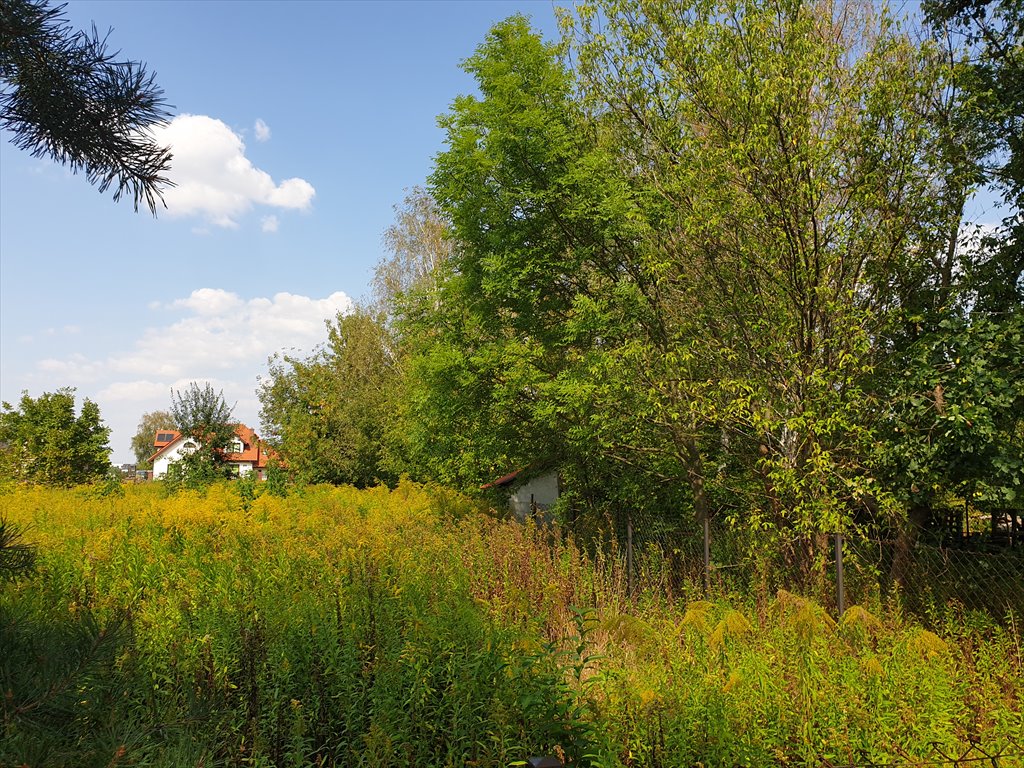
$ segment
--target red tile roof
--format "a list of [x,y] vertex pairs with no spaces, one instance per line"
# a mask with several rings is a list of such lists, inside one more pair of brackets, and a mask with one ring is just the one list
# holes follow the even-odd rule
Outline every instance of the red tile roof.
[[488,483],[481,486],[481,490],[484,490],[494,488],[506,487],[516,480],[526,468],[524,467]]
[[238,453],[228,452],[225,457],[228,462],[251,462],[254,468],[265,468],[269,458],[275,458],[276,454],[272,449],[263,445],[254,431],[246,425],[238,424],[235,433],[243,445],[243,450]]

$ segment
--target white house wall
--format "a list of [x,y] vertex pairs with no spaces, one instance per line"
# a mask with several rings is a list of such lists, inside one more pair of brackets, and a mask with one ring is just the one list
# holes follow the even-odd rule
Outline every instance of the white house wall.
[[174,442],[155,459],[153,463],[153,478],[158,479],[166,475],[169,465],[182,457],[185,440],[180,438]]
[[[178,461],[184,453],[183,448],[185,441],[179,438],[179,440],[173,443],[158,457],[154,460],[153,467],[153,479],[159,479],[165,476],[171,463]],[[253,463],[248,462],[228,462],[229,465],[237,466],[239,476],[245,476],[253,471]]]

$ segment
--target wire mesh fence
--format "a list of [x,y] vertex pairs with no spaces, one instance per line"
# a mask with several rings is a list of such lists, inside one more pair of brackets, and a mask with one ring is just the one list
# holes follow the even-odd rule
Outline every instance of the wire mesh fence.
[[620,573],[626,591],[655,590],[673,599],[687,600],[708,595],[769,599],[780,589],[809,596],[837,614],[846,606],[898,600],[905,610],[927,621],[949,606],[984,612],[999,620],[1024,615],[1024,535],[1002,536],[995,522],[989,531],[974,530],[970,535],[951,536],[942,530],[902,537],[822,532],[801,535],[772,532],[751,533],[713,519],[706,525],[692,519],[665,520],[654,516],[628,512],[594,520],[575,520],[569,529],[576,539],[600,551]]
[[926,616],[952,603],[1002,619],[1012,612],[1018,616],[1024,614],[1024,547],[1019,546],[1000,549],[978,549],[917,541],[911,544],[897,540],[854,539],[846,545],[845,560],[850,563],[847,572],[853,571],[855,578],[847,581],[850,599],[861,602],[875,594],[887,595],[898,594],[906,609],[915,614]]
[[[970,743],[965,749],[954,750],[935,743],[926,754],[912,755],[904,752],[898,759],[880,762],[866,758],[851,760],[828,755],[819,755],[815,761],[803,765],[818,768],[1007,768],[1016,768],[1024,764],[1024,745],[1010,737],[1005,737],[997,744]],[[531,768],[558,768],[564,764],[555,757],[532,757],[525,762]]]
[[1011,737],[1007,736],[1002,738],[999,744],[970,743],[965,749],[953,750],[938,744],[933,744],[931,750],[923,755],[912,755],[904,753],[902,757],[895,761],[880,762],[868,760],[850,761],[833,757],[821,756],[818,765],[822,768],[971,768],[975,766],[988,766],[992,768],[1007,768],[1024,764],[1024,746]]

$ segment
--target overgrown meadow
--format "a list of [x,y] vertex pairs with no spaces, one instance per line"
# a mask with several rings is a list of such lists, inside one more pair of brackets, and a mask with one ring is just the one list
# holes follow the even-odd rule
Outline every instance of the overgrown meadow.
[[[652,586],[627,600],[616,560],[589,556],[554,532],[498,520],[472,502],[442,489],[403,484],[393,491],[310,486],[283,498],[235,483],[166,497],[157,485],[94,489],[7,488],[0,496],[0,515],[37,548],[37,566],[31,574],[0,586],[1,766],[508,766],[537,754],[557,755],[570,764],[601,766],[754,766],[910,762],[982,743],[993,753],[1024,733],[1024,657],[1016,616],[1001,624],[954,610],[933,634],[903,616],[897,605],[854,606],[837,622],[814,603],[785,592],[761,604],[739,595],[707,601],[670,602]],[[1010,755],[1000,765],[1022,765],[1024,758]]]

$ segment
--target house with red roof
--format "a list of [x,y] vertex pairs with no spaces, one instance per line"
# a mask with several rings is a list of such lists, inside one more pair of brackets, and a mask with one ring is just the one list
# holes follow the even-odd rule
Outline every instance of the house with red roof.
[[[225,456],[225,463],[229,470],[241,477],[255,472],[257,479],[266,480],[266,470],[269,460],[278,458],[276,452],[262,444],[255,432],[246,425],[238,424],[235,428],[235,434]],[[169,466],[183,456],[198,447],[193,440],[174,430],[159,430],[155,433],[154,444],[155,452],[150,458],[153,468],[153,478],[158,479],[165,476]]]

